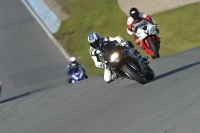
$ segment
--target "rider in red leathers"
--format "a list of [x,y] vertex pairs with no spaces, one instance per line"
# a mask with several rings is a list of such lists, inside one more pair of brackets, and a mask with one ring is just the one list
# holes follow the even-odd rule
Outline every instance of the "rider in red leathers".
[[[153,19],[149,16],[143,13],[144,12],[139,12],[137,8],[134,7],[130,9],[129,13],[130,15],[127,20],[127,30],[128,34],[132,35],[133,37],[134,35],[135,41],[136,44],[140,44],[140,40],[138,38],[135,34],[135,33],[137,30],[138,29],[134,27],[135,24],[143,20],[146,20],[152,24],[157,25]],[[159,33],[159,31],[157,28],[157,32]],[[160,38],[158,37],[158,41],[161,41],[159,40]]]

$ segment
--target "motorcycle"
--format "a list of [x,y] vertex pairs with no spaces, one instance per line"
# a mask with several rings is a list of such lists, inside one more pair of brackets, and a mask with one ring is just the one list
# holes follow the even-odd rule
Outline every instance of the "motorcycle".
[[134,27],[132,27],[137,29],[135,34],[138,38],[140,41],[141,48],[145,50],[146,53],[151,55],[152,59],[158,58],[161,56],[159,55],[160,43],[159,38],[157,36],[158,32],[156,26],[156,25],[151,24],[147,21],[146,20],[142,20],[142,21],[136,24],[135,23]]
[[85,75],[83,71],[83,69],[82,71],[79,67],[75,67],[75,69],[74,67],[71,73],[71,83],[75,83],[85,79]]
[[102,46],[101,51],[102,51],[102,55],[101,55],[107,67],[111,69],[111,72],[116,73],[122,77],[124,77],[131,80],[136,80],[138,83],[143,84],[147,83],[147,81],[152,80],[154,77],[154,71],[149,67],[148,63],[143,61],[142,59],[138,57],[139,56],[128,47],[118,45],[117,47],[115,43],[110,43]]

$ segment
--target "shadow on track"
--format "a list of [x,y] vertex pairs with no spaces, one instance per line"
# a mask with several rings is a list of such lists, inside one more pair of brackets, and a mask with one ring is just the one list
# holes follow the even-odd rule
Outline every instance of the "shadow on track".
[[200,62],[195,62],[197,63],[193,63],[179,68],[173,70],[166,73],[164,73],[155,77],[154,80],[150,81],[151,82],[152,82],[159,79],[163,78],[175,73],[182,71],[186,69],[188,69],[195,66],[200,64]]
[[40,89],[30,92],[29,92],[16,96],[10,98],[0,101],[0,104],[14,100],[28,96],[34,93],[37,93],[48,89],[52,86],[46,86],[48,87],[44,87]]

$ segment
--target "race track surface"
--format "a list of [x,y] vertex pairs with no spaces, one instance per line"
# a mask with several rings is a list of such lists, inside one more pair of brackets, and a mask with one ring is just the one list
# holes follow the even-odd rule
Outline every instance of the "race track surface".
[[[20,1],[12,0],[0,0],[0,9],[5,11],[10,15],[6,15],[0,12],[1,21],[0,22],[0,39],[4,42],[0,44],[1,49],[0,54],[1,61],[4,61],[0,65],[0,71],[3,84],[3,89],[7,87],[3,92],[7,97],[24,92],[35,90],[47,86],[56,86],[55,83],[60,87],[51,87],[42,91],[20,98],[0,104],[0,133],[94,133],[200,133],[200,90],[200,47],[192,49],[151,61],[150,66],[155,72],[156,76],[154,80],[142,86],[134,81],[123,79],[125,80],[118,79],[109,84],[105,83],[102,76],[87,79],[78,83],[69,85],[60,85],[64,77],[61,76],[64,70],[65,59],[37,23],[31,16]],[[24,15],[19,16],[18,12]],[[47,44],[49,49],[45,49]]]
[[106,84],[101,76],[93,78],[74,84],[60,86],[60,87],[38,93],[12,101],[0,104],[0,132],[13,133],[11,132],[28,133],[26,132],[33,133],[39,132],[46,133],[53,133],[57,132],[62,133],[140,133],[200,133],[200,84],[200,64],[199,55],[200,47],[162,58],[153,60],[150,64],[156,74],[155,80],[144,85],[125,79],[124,80],[118,79],[110,84]]
[[1,97],[0,101],[10,98],[23,94],[38,90],[52,88],[65,84],[66,80],[65,72],[66,72],[67,61],[60,51],[53,42],[47,35],[35,19],[30,13],[20,0],[0,0],[0,41],[1,39],[0,48],[0,79],[3,85],[2,90]]

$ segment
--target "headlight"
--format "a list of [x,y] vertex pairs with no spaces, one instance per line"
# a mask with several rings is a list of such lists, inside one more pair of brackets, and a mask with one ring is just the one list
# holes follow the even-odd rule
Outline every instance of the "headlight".
[[115,63],[119,62],[119,58],[118,55],[119,57],[118,53],[113,53],[110,58],[111,63],[112,62],[117,62]]
[[151,34],[152,33],[156,30],[155,29],[153,26],[150,30]]
[[150,33],[148,34],[155,34],[156,30],[155,31],[155,27],[151,27],[149,30]]

